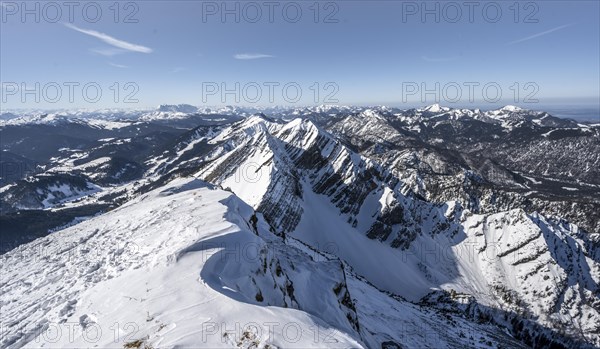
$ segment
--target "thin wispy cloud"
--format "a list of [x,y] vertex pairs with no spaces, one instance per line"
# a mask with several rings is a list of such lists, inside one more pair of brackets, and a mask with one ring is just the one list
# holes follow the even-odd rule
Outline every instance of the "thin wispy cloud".
[[110,57],[120,54],[131,52],[126,50],[115,48],[110,47],[108,48],[99,48],[91,49],[88,51],[105,56]]
[[128,68],[128,66],[114,63],[113,62],[109,62],[108,64],[114,67],[121,68]]
[[110,45],[120,49],[132,52],[149,53],[154,52],[151,48],[144,46],[131,43],[118,39],[104,33],[99,32],[94,30],[83,29],[69,23],[65,23],[64,25],[69,28],[79,32],[96,38]]
[[249,60],[258,59],[269,58],[273,58],[274,56],[266,54],[252,53],[241,53],[243,54],[238,54],[234,55],[234,58],[240,60]]
[[446,62],[455,60],[459,58],[458,56],[444,57],[435,57],[423,56],[421,57],[424,61],[431,62]]
[[172,69],[171,72],[172,73],[177,73],[181,72],[185,70],[185,68],[181,67],[176,67]]
[[572,26],[574,24],[565,24],[567,25],[562,25],[542,32],[535,34],[516,40],[507,43],[507,45],[511,45],[531,40],[551,33],[557,31],[561,30],[568,27]]

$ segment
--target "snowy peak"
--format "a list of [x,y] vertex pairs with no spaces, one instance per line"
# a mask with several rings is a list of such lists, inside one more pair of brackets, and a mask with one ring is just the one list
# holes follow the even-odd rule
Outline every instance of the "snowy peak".
[[516,106],[510,105],[506,105],[499,110],[501,110],[509,112],[515,112],[522,111],[525,110],[521,108]]
[[493,118],[498,119],[504,119],[508,118],[513,115],[530,114],[538,114],[535,112],[523,109],[522,108],[510,105],[508,105],[496,110],[491,110],[485,113],[487,115]]
[[379,111],[372,109],[367,109],[359,114],[359,117],[370,118],[383,119],[382,115],[379,112]]
[[436,103],[437,104],[430,105],[422,109],[422,111],[433,113],[437,113],[449,111],[451,109],[447,107],[442,107],[441,105]]

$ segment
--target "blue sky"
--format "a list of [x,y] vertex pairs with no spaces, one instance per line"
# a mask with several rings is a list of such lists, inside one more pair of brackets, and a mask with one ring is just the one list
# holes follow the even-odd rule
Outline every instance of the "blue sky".
[[[143,108],[165,103],[258,105],[289,104],[303,105],[337,103],[341,104],[413,106],[439,102],[444,105],[487,107],[503,104],[514,104],[533,108],[549,105],[598,106],[600,99],[600,6],[598,1],[544,1],[515,3],[511,1],[474,2],[472,10],[462,2],[347,1],[321,1],[273,2],[268,6],[263,2],[205,2],[189,1],[120,1],[118,14],[113,2],[78,2],[72,9],[62,1],[55,2],[60,10],[43,2],[28,2],[24,9],[21,2],[2,1],[0,71],[2,79],[3,108]],[[240,91],[222,94],[223,87],[234,91],[238,82]],[[103,95],[94,99],[98,87]],[[227,8],[234,12],[221,17]],[[82,88],[91,83],[85,96]],[[23,91],[24,87],[35,91],[28,94]],[[256,7],[263,13],[257,17]],[[99,7],[103,14],[95,16]],[[422,89],[434,90],[427,94]]]

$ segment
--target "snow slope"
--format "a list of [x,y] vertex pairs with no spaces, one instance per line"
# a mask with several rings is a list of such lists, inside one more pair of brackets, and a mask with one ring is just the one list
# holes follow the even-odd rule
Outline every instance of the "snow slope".
[[353,272],[352,268],[334,256],[319,252],[292,238],[283,238],[274,234],[261,216],[232,194],[195,179],[177,179],[110,212],[22,246],[2,256],[1,288],[2,324],[0,344],[3,348],[80,348],[84,347],[169,348],[201,347],[214,348],[360,348],[401,347],[448,348],[463,346],[474,348],[496,348],[502,345],[523,346],[494,325],[473,322],[459,315],[408,302],[377,289]]
[[[344,315],[349,311],[339,304],[334,293],[329,297],[314,297],[307,289],[327,286],[331,290],[341,279],[341,273],[331,272],[331,262],[314,263],[310,257],[294,249],[293,262],[303,267],[291,277],[301,286],[304,280],[307,288],[298,287],[290,294],[288,275],[274,266],[280,258],[283,265],[290,256],[271,253],[269,242],[257,236],[248,218],[256,218],[257,229],[269,231],[264,222],[258,220],[251,209],[229,193],[214,189],[198,180],[178,180],[114,211],[25,245],[2,256],[1,299],[3,324],[1,347],[116,347],[140,340],[152,347],[232,347],[242,342],[245,347],[256,341],[258,347],[360,347],[360,342],[349,333],[353,328]],[[302,302],[304,309],[323,314],[320,318],[298,309],[296,302]],[[318,331],[328,334],[328,343],[321,342]]]

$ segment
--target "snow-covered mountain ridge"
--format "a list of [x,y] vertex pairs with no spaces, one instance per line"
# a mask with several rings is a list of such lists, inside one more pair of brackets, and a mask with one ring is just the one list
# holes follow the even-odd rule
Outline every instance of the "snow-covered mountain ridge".
[[[111,335],[97,340],[98,347],[110,347],[116,318],[118,333],[130,331],[122,324],[132,322],[143,328],[132,336],[117,336],[117,346],[184,347],[200,342],[202,347],[358,347],[381,348],[414,347],[516,347],[525,346],[599,347],[599,265],[597,213],[598,128],[588,125],[550,125],[535,121],[549,118],[512,107],[481,120],[479,112],[464,113],[439,106],[403,112],[388,108],[317,107],[248,115],[188,114],[189,106],[162,106],[158,118],[128,120],[124,127],[104,128],[83,121],[3,125],[3,160],[27,164],[23,171],[1,176],[3,247],[2,311],[3,345],[12,347],[50,345],[48,334],[59,324],[74,326],[78,340],[61,338],[57,347],[89,346],[87,334],[98,326]],[[270,334],[267,324],[281,317],[307,328],[328,328],[321,341],[303,339],[290,344],[285,331]],[[224,337],[219,324],[213,339],[214,323],[237,324],[232,318],[248,319],[258,313],[260,332],[234,331],[233,337]],[[132,309],[119,313],[107,305],[106,297],[129,309],[121,298],[135,298],[146,310]],[[164,284],[170,289],[199,291],[191,295],[165,291]],[[22,289],[33,290],[29,298],[18,298]],[[206,319],[197,324],[187,323],[190,318]]]
[[[230,189],[263,214],[272,225],[287,235],[295,237],[316,248],[333,244],[337,249],[336,254],[376,286],[417,302],[435,288],[472,295],[479,304],[496,309],[508,309],[527,318],[534,317],[539,324],[577,335],[579,331],[600,318],[596,306],[600,279],[596,235],[589,236],[575,226],[553,221],[537,214],[528,215],[521,208],[491,215],[477,215],[457,201],[435,206],[417,197],[407,185],[376,163],[355,153],[310,121],[299,118],[284,124],[259,115],[222,129],[220,133],[211,132],[197,138],[194,142],[206,144],[211,150],[197,154],[194,146],[177,155],[188,159],[184,161],[169,159],[164,163],[176,163],[183,167],[201,169],[195,175]],[[593,325],[585,330],[593,342],[598,329]],[[177,172],[182,168],[158,166],[155,171],[167,170]],[[577,296],[566,301],[565,294]],[[391,266],[381,270],[381,265]]]
[[391,297],[364,282],[338,260],[329,258],[296,242],[274,235],[265,221],[248,206],[231,194],[194,179],[178,179],[111,212],[23,246],[2,256],[3,266],[12,266],[1,274],[2,306],[3,328],[0,344],[7,348],[50,346],[68,348],[94,347],[173,348],[185,347],[300,348],[396,347],[403,346],[432,348],[462,346],[489,348],[494,342],[519,347],[519,343],[494,326],[472,322],[452,313],[445,314],[434,308],[414,305]]

